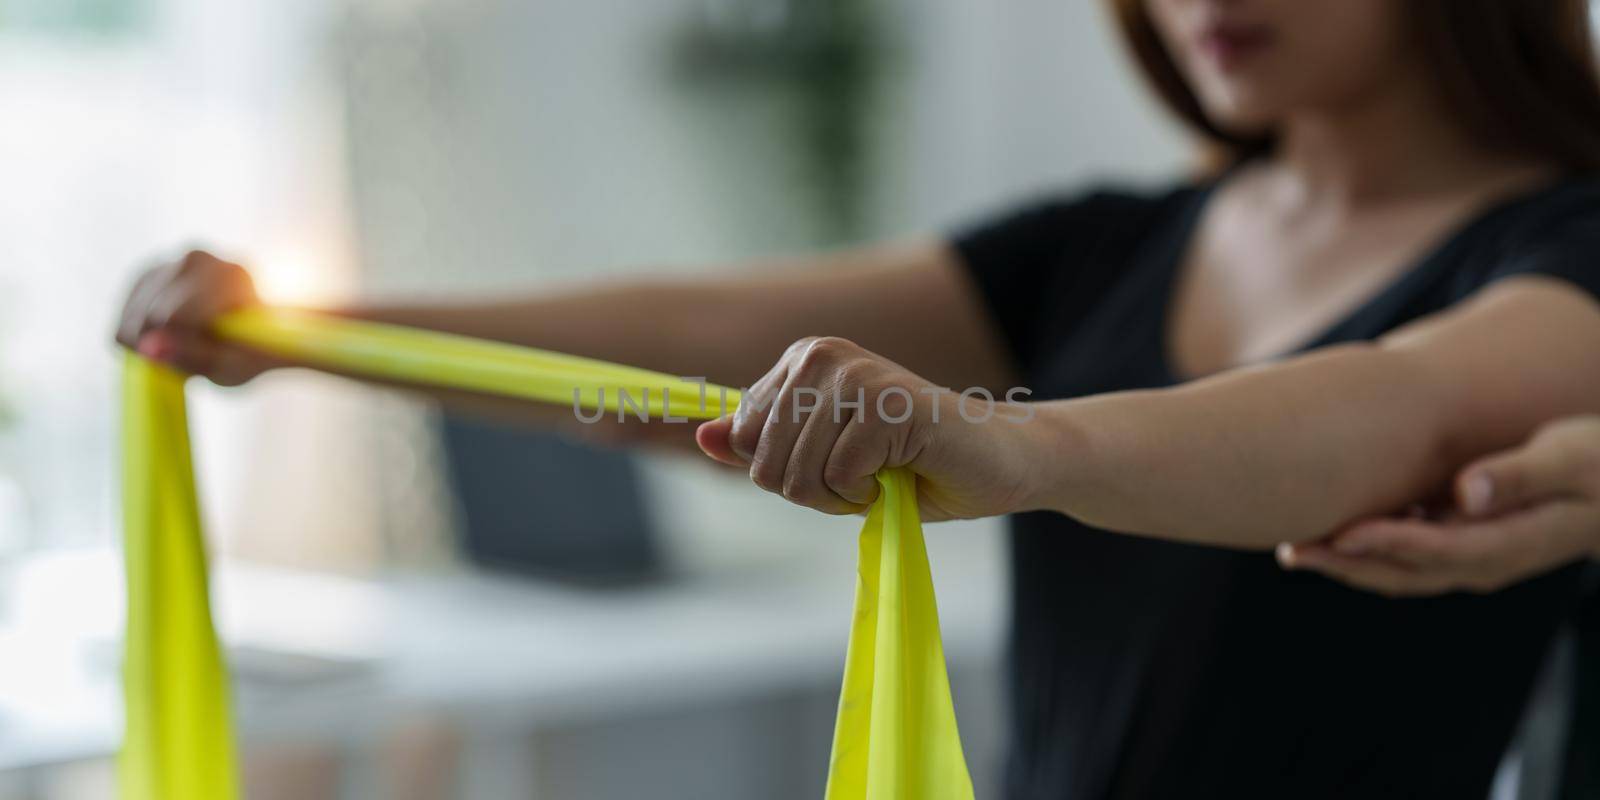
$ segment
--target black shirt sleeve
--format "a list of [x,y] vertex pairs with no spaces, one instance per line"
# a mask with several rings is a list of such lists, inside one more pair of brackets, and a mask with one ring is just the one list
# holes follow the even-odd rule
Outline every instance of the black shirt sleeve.
[[1528,275],[1555,278],[1572,285],[1600,302],[1600,229],[1568,237],[1508,261],[1491,276],[1491,280]]
[[1103,294],[1126,261],[1110,252],[1143,220],[1148,219],[1161,200],[1121,192],[1099,191],[1029,204],[995,218],[958,230],[951,240],[955,250],[1019,367],[1027,374],[1034,365],[1046,323],[1081,314]]
[[1489,276],[1489,281],[1523,275],[1550,277],[1566,282],[1600,301],[1600,187],[1586,183],[1566,191],[1553,207],[1545,210],[1536,231],[1531,231],[1505,253]]

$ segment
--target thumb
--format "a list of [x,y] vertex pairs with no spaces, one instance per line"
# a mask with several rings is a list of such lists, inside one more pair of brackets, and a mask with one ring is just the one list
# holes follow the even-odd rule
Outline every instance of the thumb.
[[695,438],[698,445],[705,454],[718,462],[737,467],[749,467],[748,463],[737,455],[732,448],[729,439],[732,429],[734,419],[732,415],[728,415],[702,423],[697,429]]
[[1558,438],[1535,436],[1531,441],[1520,447],[1483,458],[1463,469],[1455,482],[1458,505],[1469,515],[1479,517],[1497,515],[1569,491],[1574,469],[1568,447]]

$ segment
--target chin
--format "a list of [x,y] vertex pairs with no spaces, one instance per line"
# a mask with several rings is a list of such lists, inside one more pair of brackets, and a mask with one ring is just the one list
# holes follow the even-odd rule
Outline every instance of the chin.
[[1283,115],[1281,105],[1251,94],[1230,94],[1222,97],[1212,96],[1202,99],[1202,106],[1208,118],[1220,129],[1239,135],[1248,136],[1271,130],[1279,123]]

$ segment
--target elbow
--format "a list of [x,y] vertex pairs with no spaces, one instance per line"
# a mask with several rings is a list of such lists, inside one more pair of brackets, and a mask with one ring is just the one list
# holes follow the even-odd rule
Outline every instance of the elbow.
[[1369,471],[1383,480],[1369,489],[1354,516],[1338,521],[1341,525],[1356,517],[1378,513],[1389,513],[1436,493],[1457,467],[1482,453],[1483,420],[1474,418],[1467,396],[1455,382],[1421,354],[1378,341],[1355,346],[1356,353],[1371,363],[1370,386],[1376,394],[1373,407],[1385,410],[1374,431],[1374,445],[1353,468]]
[[1277,455],[1279,469],[1255,470],[1258,489],[1297,501],[1279,506],[1283,513],[1270,523],[1236,536],[1252,547],[1269,548],[1283,541],[1302,541],[1322,538],[1357,520],[1371,516],[1394,513],[1438,491],[1472,445],[1462,434],[1462,402],[1447,380],[1443,380],[1416,354],[1378,342],[1358,342],[1327,348],[1297,359],[1293,369],[1306,368],[1307,381],[1296,381],[1284,397],[1299,407],[1284,416],[1301,421],[1289,428],[1300,430],[1269,446],[1299,449]]

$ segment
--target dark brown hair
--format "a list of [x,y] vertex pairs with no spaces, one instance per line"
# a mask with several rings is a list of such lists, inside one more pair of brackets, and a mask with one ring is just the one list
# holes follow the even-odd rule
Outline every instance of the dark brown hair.
[[[1516,153],[1553,161],[1571,170],[1600,171],[1600,80],[1596,73],[1587,0],[1407,0],[1418,42],[1460,119],[1488,144]],[[1271,136],[1225,130],[1209,119],[1157,34],[1143,0],[1111,0],[1116,17],[1133,54],[1156,91],[1173,111],[1226,152],[1227,160],[1237,160],[1270,148]]]

